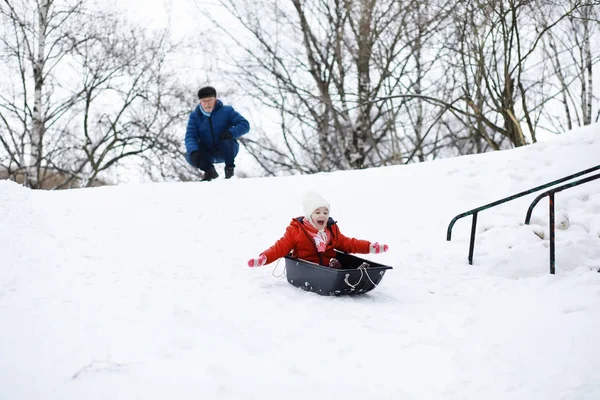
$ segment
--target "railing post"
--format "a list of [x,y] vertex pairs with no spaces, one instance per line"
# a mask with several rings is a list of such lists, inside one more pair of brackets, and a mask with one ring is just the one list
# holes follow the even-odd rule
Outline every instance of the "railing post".
[[555,216],[554,197],[554,193],[549,194],[549,218],[550,240],[550,274],[555,274]]
[[470,240],[469,257],[468,255],[469,264],[472,265],[474,248],[474,244],[476,231],[477,219],[477,212],[473,213],[472,223],[471,236]]
[[536,197],[528,209],[525,221],[525,224],[529,224],[531,219],[532,212],[534,208],[543,197],[548,196],[549,200],[549,212],[550,254],[550,274],[555,274],[555,213],[555,194],[564,190],[589,182],[600,178],[600,174],[591,176],[556,187],[545,192]]
[[526,225],[530,224],[530,222],[533,210],[539,201],[545,197],[550,195],[550,193],[555,193],[589,182],[600,178],[600,174],[597,174],[580,180],[574,181],[564,185],[549,190],[541,194],[535,198],[528,208],[525,220]]
[[[477,219],[477,213],[484,210],[549,187],[589,173],[600,169],[600,165],[591,168],[562,178],[543,185],[516,194],[457,215],[453,218],[448,226],[447,233],[447,241],[451,240],[453,227],[458,220],[473,214],[468,262],[472,266]],[[600,174],[597,174],[547,191],[538,196],[531,204],[527,212],[525,220],[525,224],[529,224],[531,219],[532,213],[534,208],[541,199],[546,196],[551,196],[550,200],[551,220],[552,225],[550,234],[551,238],[550,248],[551,254],[551,274],[555,274],[555,238],[554,215],[554,194],[565,189],[579,185],[596,179],[600,179]]]

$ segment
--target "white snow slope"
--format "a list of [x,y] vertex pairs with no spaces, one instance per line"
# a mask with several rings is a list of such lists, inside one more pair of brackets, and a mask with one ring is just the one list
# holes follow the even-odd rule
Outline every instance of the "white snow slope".
[[[600,185],[600,179],[557,194],[556,275],[549,275],[548,200],[536,206],[531,226],[523,224],[528,205],[539,192],[479,213],[473,266],[467,262],[471,217],[457,221],[451,241],[446,241],[446,228],[455,215],[600,163],[600,126],[594,125],[525,148],[413,165],[294,177],[237,179],[208,182],[145,184],[54,192],[34,191],[0,180],[0,399],[262,399],[526,399],[600,399]],[[287,283],[282,262],[251,270],[245,263],[273,244],[293,218],[302,214],[301,197],[308,190],[317,190],[331,202],[331,213],[345,235],[389,244],[390,252],[360,256],[391,266],[378,287],[365,295],[332,297],[303,291]]]

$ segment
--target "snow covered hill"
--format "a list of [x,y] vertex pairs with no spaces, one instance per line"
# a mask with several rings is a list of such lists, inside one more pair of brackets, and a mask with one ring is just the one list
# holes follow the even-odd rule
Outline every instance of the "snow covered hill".
[[[471,217],[459,220],[448,243],[445,232],[451,219],[459,213],[564,176],[600,164],[600,126],[595,125],[524,148],[413,165],[295,177],[220,180],[208,183],[161,183],[50,192],[28,190],[8,181],[0,181],[0,399],[264,399],[485,399],[596,400],[600,398],[600,236],[600,179],[556,195],[557,222],[556,275],[549,275],[548,208],[546,199],[536,207],[531,225],[524,225],[525,211],[537,193],[480,213],[473,266],[467,260]],[[357,297],[327,297],[305,292],[286,283],[283,262],[254,269],[247,268],[246,260],[259,254],[282,235],[291,218],[302,215],[301,195],[315,189],[331,202],[331,213],[345,235],[390,244],[389,253],[363,256],[393,267],[374,291]]]

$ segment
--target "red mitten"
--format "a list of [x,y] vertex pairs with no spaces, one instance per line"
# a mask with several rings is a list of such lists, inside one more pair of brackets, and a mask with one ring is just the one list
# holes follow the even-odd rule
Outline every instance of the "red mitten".
[[261,254],[258,258],[250,259],[248,262],[248,266],[251,267],[257,267],[264,266],[267,262],[267,257],[263,254]]
[[377,242],[370,244],[370,253],[380,253],[387,252],[389,248],[389,246],[385,244],[381,245]]

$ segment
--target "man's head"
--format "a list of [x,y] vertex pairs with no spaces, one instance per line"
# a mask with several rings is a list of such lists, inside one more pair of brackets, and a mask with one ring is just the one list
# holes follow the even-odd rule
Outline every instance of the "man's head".
[[198,93],[199,102],[203,110],[208,113],[212,112],[214,108],[216,101],[216,89],[210,86],[207,86],[200,89]]
[[330,205],[322,196],[313,192],[304,196],[303,203],[304,215],[313,226],[320,230],[324,229],[326,227],[329,216]]

